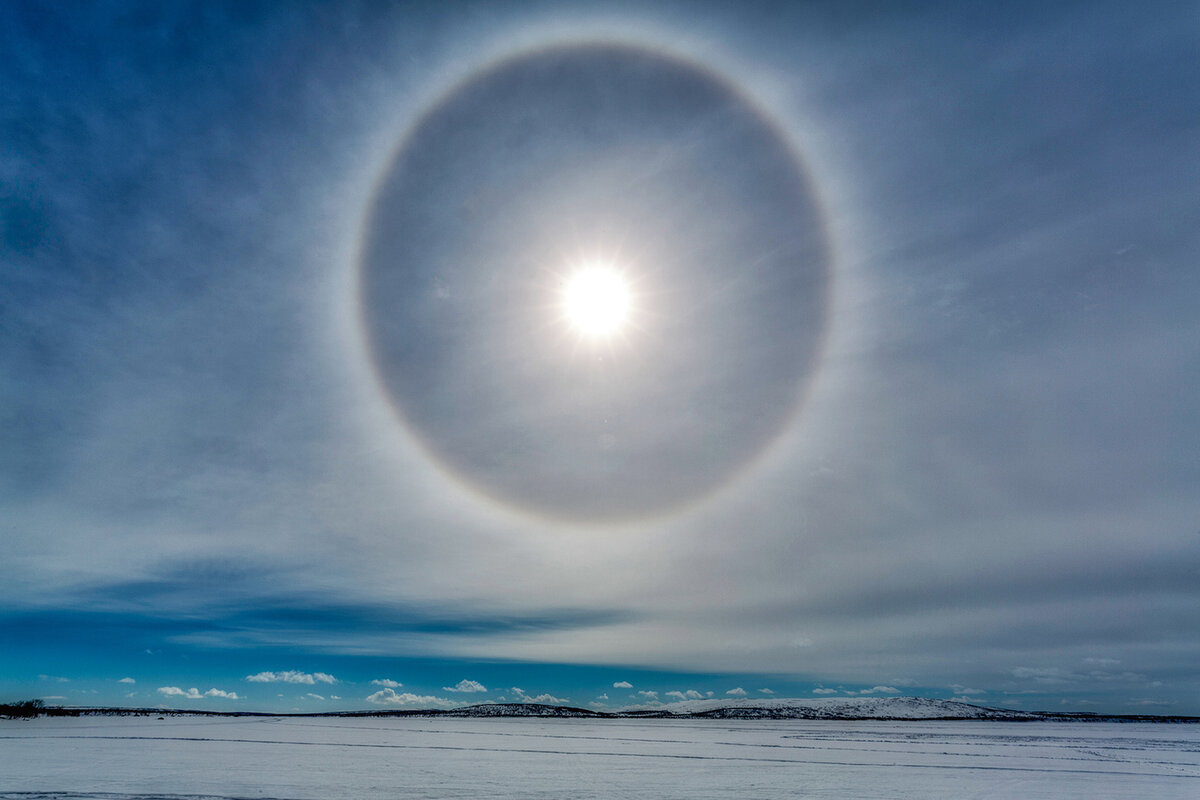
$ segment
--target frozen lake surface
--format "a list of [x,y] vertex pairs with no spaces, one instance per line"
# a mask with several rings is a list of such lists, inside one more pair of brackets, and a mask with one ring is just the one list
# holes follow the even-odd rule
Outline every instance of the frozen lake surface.
[[87,717],[0,721],[0,800],[70,799],[223,798],[740,798],[1200,798],[1200,725],[1045,722],[916,722],[519,719]]

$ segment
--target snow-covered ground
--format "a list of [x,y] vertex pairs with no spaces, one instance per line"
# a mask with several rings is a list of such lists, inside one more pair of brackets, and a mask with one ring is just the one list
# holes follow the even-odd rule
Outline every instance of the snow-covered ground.
[[0,799],[259,798],[835,798],[1200,798],[1200,725],[969,721],[649,720],[410,718],[328,718],[82,717],[0,722]]

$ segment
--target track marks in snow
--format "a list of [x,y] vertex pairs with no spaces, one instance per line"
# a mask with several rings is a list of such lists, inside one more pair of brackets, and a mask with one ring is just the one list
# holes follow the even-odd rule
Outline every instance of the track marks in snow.
[[1135,771],[1068,768],[1045,768],[1014,765],[949,764],[893,762],[848,761],[747,756],[743,757],[706,754],[666,753],[645,753],[609,751],[560,750],[545,748],[514,748],[345,742],[314,742],[289,740],[247,739],[217,737],[85,736],[5,737],[0,738],[91,739],[126,741],[157,741],[248,744],[328,748],[371,748],[375,749],[474,752],[614,758],[663,759],[694,761],[740,762],[853,767],[858,768],[891,768],[949,770],[974,770],[1007,772],[1111,775],[1118,776],[1143,776],[1152,775],[1183,778],[1200,779],[1200,774],[1174,772],[1158,773]]

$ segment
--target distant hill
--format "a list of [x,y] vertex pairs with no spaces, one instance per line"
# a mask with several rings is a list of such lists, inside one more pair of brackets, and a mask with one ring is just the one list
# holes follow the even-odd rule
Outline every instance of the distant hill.
[[1035,719],[1039,715],[1027,712],[992,708],[955,701],[915,697],[859,697],[855,698],[811,698],[723,699],[690,700],[668,704],[665,709],[675,715],[730,719],[870,719],[893,720],[944,719]]

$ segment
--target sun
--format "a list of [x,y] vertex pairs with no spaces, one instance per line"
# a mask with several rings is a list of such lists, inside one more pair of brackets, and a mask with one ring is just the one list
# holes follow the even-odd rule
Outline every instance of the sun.
[[562,285],[561,306],[563,315],[568,324],[580,335],[594,339],[608,338],[621,331],[628,322],[632,308],[632,298],[628,280],[617,270],[603,263],[593,263],[582,266],[566,277]]

